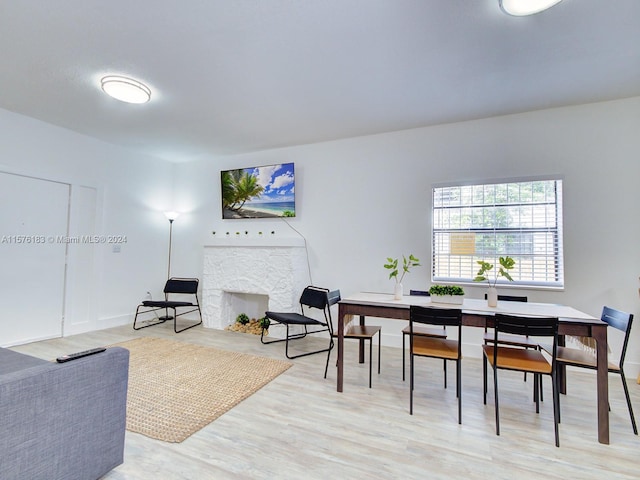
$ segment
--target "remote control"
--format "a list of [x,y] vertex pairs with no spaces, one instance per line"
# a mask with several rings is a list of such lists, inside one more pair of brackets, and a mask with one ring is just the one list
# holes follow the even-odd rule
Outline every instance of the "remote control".
[[56,360],[58,363],[62,363],[66,362],[87,356],[105,351],[107,349],[104,347],[95,348],[79,352],[68,354],[57,358]]

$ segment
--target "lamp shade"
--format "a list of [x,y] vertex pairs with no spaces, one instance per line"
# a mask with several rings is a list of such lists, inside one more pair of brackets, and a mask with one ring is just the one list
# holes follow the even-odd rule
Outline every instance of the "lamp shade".
[[167,219],[172,222],[173,221],[179,216],[179,213],[174,211],[166,211],[164,213]]
[[525,16],[535,14],[545,10],[560,2],[562,0],[499,0],[500,8],[506,13],[513,16]]
[[136,80],[127,77],[111,75],[112,76],[106,76],[101,79],[101,84],[103,91],[112,97],[121,101],[129,103],[140,104],[148,102],[151,97],[151,90],[144,84]]

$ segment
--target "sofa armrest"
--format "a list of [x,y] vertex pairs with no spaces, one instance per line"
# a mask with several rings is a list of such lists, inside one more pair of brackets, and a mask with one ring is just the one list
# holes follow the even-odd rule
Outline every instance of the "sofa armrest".
[[102,353],[61,364],[50,362],[9,373],[0,376],[0,415],[3,419],[0,433],[0,478],[7,479],[98,479],[123,461],[129,357],[128,350],[115,346]]

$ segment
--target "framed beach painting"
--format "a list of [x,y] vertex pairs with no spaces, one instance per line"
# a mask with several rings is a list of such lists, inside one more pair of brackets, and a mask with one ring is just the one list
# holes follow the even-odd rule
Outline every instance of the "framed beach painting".
[[221,189],[222,219],[229,219],[295,217],[295,176],[294,163],[286,163],[238,169],[221,171]]

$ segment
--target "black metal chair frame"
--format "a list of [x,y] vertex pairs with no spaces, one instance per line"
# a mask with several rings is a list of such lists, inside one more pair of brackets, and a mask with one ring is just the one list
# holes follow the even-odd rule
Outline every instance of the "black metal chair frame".
[[[160,324],[173,319],[174,332],[178,333],[202,324],[202,316],[197,294],[199,282],[198,278],[185,278],[173,277],[168,279],[165,285],[164,290],[165,300],[145,300],[137,307],[134,319],[133,329],[138,330]],[[177,318],[193,312],[198,312],[198,322],[178,330],[177,323]],[[156,321],[137,327],[138,315],[142,315],[157,312],[163,310],[166,314],[162,317],[158,317],[156,313]],[[170,295],[193,295],[195,302],[174,300],[170,300]],[[169,310],[173,311],[173,316],[169,315]]]
[[[421,340],[428,340],[436,342],[447,342],[446,339],[435,337],[426,337],[413,334],[414,323],[447,327],[445,326],[457,327],[458,332],[457,347],[457,359],[446,358],[456,362],[456,394],[458,401],[458,423],[461,424],[462,401],[461,381],[462,339],[462,311],[459,309],[443,309],[431,307],[425,307],[412,305],[410,308],[410,319],[409,323],[410,335],[410,414],[413,414],[414,367],[414,357],[417,356],[446,359],[445,357],[427,355],[414,353],[414,339],[421,336]],[[446,368],[445,373],[444,385],[446,389]]]
[[[550,353],[551,355],[550,374],[552,381],[552,386],[554,417],[555,445],[559,448],[559,434],[558,425],[560,421],[559,398],[559,386],[557,380],[557,367],[558,319],[550,317],[529,317],[510,315],[496,314],[494,318],[494,341],[492,346],[486,345],[483,349],[483,372],[484,402],[486,406],[487,389],[488,351],[492,351],[493,355],[492,368],[493,372],[496,427],[496,435],[500,435],[499,408],[498,381],[497,370],[501,369],[519,371],[527,371],[534,375],[534,400],[536,404],[536,413],[539,413],[539,401],[538,388],[541,383],[541,377],[544,373],[528,370],[524,367],[509,366],[499,366],[500,353],[505,354],[510,351],[516,355],[521,351],[525,356],[529,350],[516,347],[500,346],[498,340],[498,334],[503,333],[514,335],[545,337],[553,337],[553,346]],[[535,354],[547,361],[540,350],[534,350]]]
[[[299,300],[301,313],[289,312],[276,312],[266,311],[265,315],[271,325],[283,324],[286,328],[286,338],[266,341],[264,335],[266,329],[263,325],[260,339],[263,344],[285,342],[285,354],[287,358],[292,359],[328,351],[327,360],[327,367],[330,352],[334,345],[333,338],[333,331],[330,307],[340,300],[340,292],[313,286],[307,286],[303,291]],[[329,344],[327,348],[306,352],[294,355],[289,354],[289,341],[304,338],[308,335],[328,332]],[[324,321],[312,317],[304,314],[314,308],[323,311]],[[293,333],[289,332],[292,326],[303,328],[303,332]],[[308,327],[321,327],[310,331]]]
[[[638,436],[638,432],[632,406],[625,374],[623,369],[626,352],[633,320],[633,314],[628,313],[605,306],[602,311],[601,320],[605,322],[611,327],[624,332],[624,338],[620,357],[617,369],[609,367],[607,372],[619,374],[621,378],[634,434]],[[562,356],[559,352],[558,364],[565,365],[596,370],[595,358],[593,364],[587,364],[568,361],[562,359]]]

